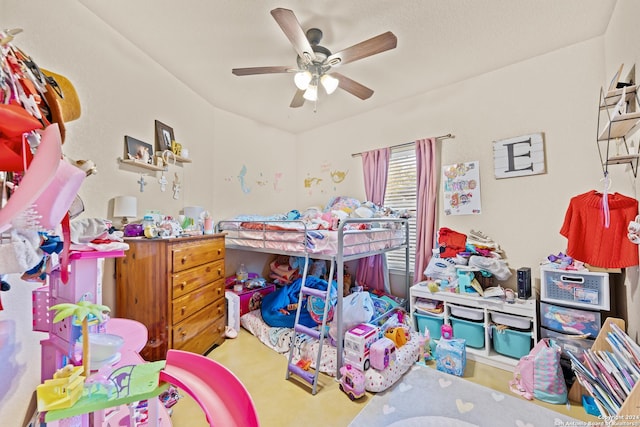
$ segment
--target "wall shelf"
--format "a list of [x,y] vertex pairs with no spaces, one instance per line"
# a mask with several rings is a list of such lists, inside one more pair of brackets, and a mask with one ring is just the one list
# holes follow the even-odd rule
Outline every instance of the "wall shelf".
[[155,153],[155,157],[163,158],[163,160],[168,164],[171,158],[175,159],[176,162],[181,163],[192,163],[192,159],[184,157],[177,155],[172,152],[168,152],[171,153],[168,157],[169,158],[165,160],[163,156],[166,151],[162,152],[157,152]]
[[[630,149],[628,138],[640,128],[640,105],[637,92],[638,85],[634,84],[635,74],[635,66],[633,66],[628,78],[629,82],[618,88],[607,90],[601,87],[598,117],[597,144],[604,175],[608,176],[608,165],[629,165],[634,176],[637,176],[639,156]],[[620,71],[616,75],[616,81],[612,82],[612,87],[617,85]]]
[[134,160],[129,159],[125,159],[119,158],[120,163],[121,163],[137,167],[154,171],[166,171],[167,169],[166,167],[153,165]]

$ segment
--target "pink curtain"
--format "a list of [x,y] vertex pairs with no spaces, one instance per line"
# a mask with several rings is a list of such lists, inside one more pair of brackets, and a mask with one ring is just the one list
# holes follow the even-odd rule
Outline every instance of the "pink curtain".
[[416,140],[417,185],[417,206],[416,229],[416,249],[414,271],[414,283],[424,280],[423,273],[431,257],[436,233],[436,201],[437,191],[436,158],[436,142],[435,138]]
[[[389,147],[362,153],[363,170],[364,176],[365,192],[367,200],[379,205],[383,205],[386,189],[388,168],[391,151]],[[385,285],[386,281],[383,267],[385,260],[382,254],[365,258],[359,260],[356,277],[356,283],[366,289],[372,290],[374,289],[389,292]]]

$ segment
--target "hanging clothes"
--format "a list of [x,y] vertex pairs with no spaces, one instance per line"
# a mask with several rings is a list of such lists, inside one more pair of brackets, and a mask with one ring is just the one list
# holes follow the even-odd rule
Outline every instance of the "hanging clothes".
[[627,239],[627,225],[632,221],[638,213],[638,200],[617,193],[607,194],[609,213],[609,227],[605,225],[603,202],[603,194],[593,190],[586,193],[573,197],[570,202],[560,234],[568,239],[567,254],[575,259],[596,267],[607,268],[624,268],[639,265],[638,247]]

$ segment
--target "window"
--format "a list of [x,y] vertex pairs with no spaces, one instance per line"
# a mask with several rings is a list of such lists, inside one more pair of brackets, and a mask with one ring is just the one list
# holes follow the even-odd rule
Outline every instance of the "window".
[[[403,147],[392,149],[388,173],[384,205],[397,210],[407,210],[411,215],[409,222],[409,272],[413,274],[415,257],[416,237],[417,183],[415,146],[410,147]],[[387,260],[389,269],[405,271],[405,249],[402,250],[392,251],[387,253]]]

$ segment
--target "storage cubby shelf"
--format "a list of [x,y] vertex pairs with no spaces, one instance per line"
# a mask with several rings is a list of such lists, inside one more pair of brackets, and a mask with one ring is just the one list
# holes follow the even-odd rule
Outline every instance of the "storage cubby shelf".
[[475,348],[467,346],[466,350],[469,358],[508,371],[512,371],[520,359],[509,357],[498,353],[492,348],[491,329],[492,323],[491,312],[520,316],[531,321],[531,334],[533,343],[537,342],[537,303],[534,297],[526,300],[518,300],[512,304],[496,298],[484,298],[474,294],[460,294],[448,292],[430,292],[425,281],[410,287],[410,313],[413,319],[415,313],[421,314],[416,308],[416,298],[422,298],[441,301],[445,304],[443,319],[445,323],[450,324],[450,312],[451,306],[458,308],[465,307],[482,311],[482,323],[485,336],[484,337],[484,348]]

